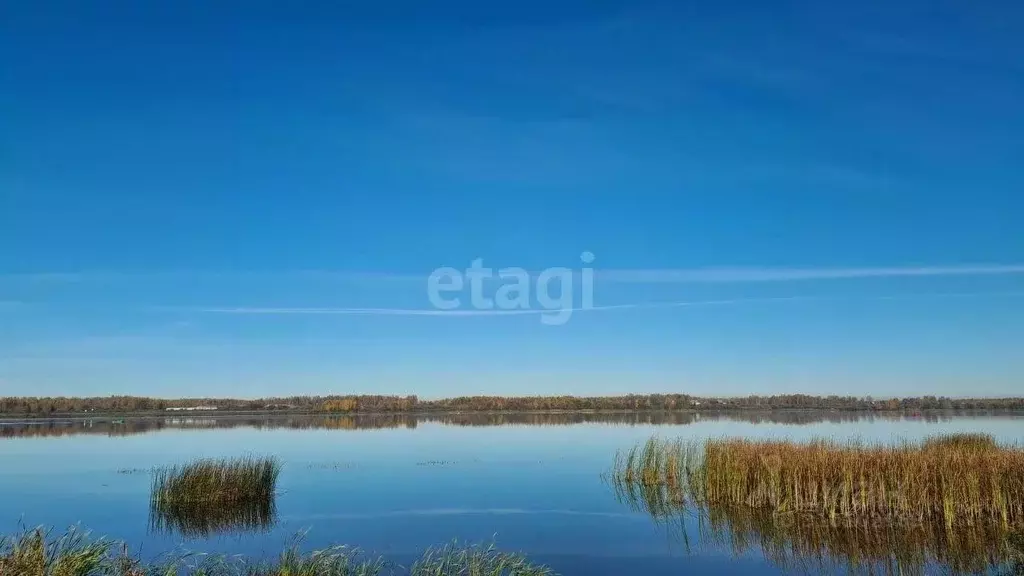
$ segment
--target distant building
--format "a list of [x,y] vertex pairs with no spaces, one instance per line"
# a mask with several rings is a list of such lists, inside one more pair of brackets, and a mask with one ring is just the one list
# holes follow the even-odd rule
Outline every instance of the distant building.
[[192,407],[170,407],[166,408],[166,411],[206,411],[217,410],[217,407],[213,406],[196,406]]

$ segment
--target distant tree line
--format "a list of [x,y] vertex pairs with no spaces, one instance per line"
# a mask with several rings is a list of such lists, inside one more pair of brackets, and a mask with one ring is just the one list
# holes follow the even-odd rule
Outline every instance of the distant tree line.
[[895,422],[910,418],[933,422],[948,421],[957,416],[1004,413],[997,410],[932,411],[914,415],[892,411],[776,410],[658,411],[640,411],[461,412],[457,413],[439,412],[371,414],[303,413],[264,413],[224,417],[208,414],[182,416],[178,415],[133,415],[126,417],[116,414],[79,418],[23,418],[0,425],[0,439],[84,435],[125,436],[174,429],[190,430],[244,428],[273,430],[280,429],[365,430],[402,428],[413,429],[424,423],[463,427],[517,426],[567,426],[589,423],[602,423],[632,426],[667,425],[688,425],[699,422],[717,421],[803,425],[822,422],[837,423],[886,421]]
[[130,396],[88,397],[0,397],[0,414],[42,416],[60,414],[162,412],[171,409],[211,407],[224,411],[286,411],[347,414],[362,413],[575,411],[597,410],[618,411],[737,410],[796,409],[820,409],[886,411],[931,410],[1024,410],[1024,398],[980,398],[968,399],[929,396],[893,399],[874,399],[870,397],[793,395],[753,396],[729,398],[711,398],[677,394],[649,394],[602,397],[548,396],[517,397],[473,396],[426,400],[413,396],[353,395],[281,397],[254,399],[206,398],[165,399]]

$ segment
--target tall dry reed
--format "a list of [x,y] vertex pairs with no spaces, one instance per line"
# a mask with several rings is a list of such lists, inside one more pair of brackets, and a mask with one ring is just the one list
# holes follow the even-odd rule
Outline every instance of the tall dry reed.
[[887,521],[940,522],[948,527],[991,522],[1014,526],[1024,525],[1024,450],[1016,446],[998,446],[991,437],[973,434],[931,438],[923,442],[882,445],[816,440],[807,443],[773,440],[713,439],[701,444],[649,440],[644,446],[616,456],[615,475],[622,482],[683,487],[679,497],[706,503],[766,510],[776,513],[814,513],[828,517],[875,518]]
[[[633,510],[647,514],[689,549],[695,524],[698,541],[731,548],[738,553],[759,548],[768,560],[782,568],[830,572],[843,565],[852,573],[889,574],[927,574],[937,569],[954,574],[992,573],[1024,575],[1024,518],[1020,514],[1022,472],[1019,448],[998,445],[991,437],[977,434],[930,438],[920,443],[885,446],[817,441],[806,444],[772,441],[711,440],[705,443],[651,440],[617,456],[612,480],[617,496]],[[975,490],[971,499],[947,506],[941,503],[969,496]],[[935,497],[937,504],[921,500]]]

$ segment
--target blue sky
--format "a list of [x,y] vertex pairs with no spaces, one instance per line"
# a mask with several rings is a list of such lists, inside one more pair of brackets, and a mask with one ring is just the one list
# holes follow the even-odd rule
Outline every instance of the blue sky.
[[[301,393],[604,394],[631,392],[1004,395],[1020,393],[1024,336],[1024,145],[1024,7],[1012,2],[726,2],[598,1],[305,3],[173,1],[143,2],[36,2],[5,6],[0,26],[0,394],[264,395]],[[594,310],[576,312],[564,326],[544,326],[537,315],[436,314],[427,298],[426,277],[440,265],[463,269],[479,257],[487,267],[580,268],[583,251],[595,254]]]

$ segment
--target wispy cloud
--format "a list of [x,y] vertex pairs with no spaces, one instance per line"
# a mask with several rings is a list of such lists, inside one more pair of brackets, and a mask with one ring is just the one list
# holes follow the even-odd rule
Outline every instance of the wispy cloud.
[[553,314],[563,311],[570,312],[586,312],[637,309],[699,307],[700,306],[716,306],[754,302],[787,301],[816,298],[814,297],[780,297],[778,298],[763,298],[645,303],[631,303],[599,306],[551,309],[538,308],[530,309],[496,310],[464,309],[450,310],[394,308],[341,308],[265,307],[228,307],[199,309],[200,312],[222,314],[281,315],[350,315],[373,316],[446,316],[450,317],[499,316],[515,316]]
[[953,298],[1006,297],[1024,297],[1024,291],[1015,291],[989,292],[930,293],[887,294],[864,296],[826,296],[810,295],[771,297],[760,297],[709,300],[631,303],[582,307],[546,309],[542,308],[503,310],[460,309],[452,310],[396,308],[361,308],[327,307],[314,308],[298,307],[212,307],[191,310],[202,313],[239,315],[273,315],[404,316],[460,317],[514,316],[555,314],[561,312],[603,312],[621,310],[688,308],[713,307],[750,304],[850,300],[893,300]]
[[989,276],[998,275],[1024,274],[1024,264],[984,264],[980,265],[836,268],[781,268],[747,267],[691,269],[601,270],[595,272],[596,279],[612,282],[635,283],[743,283],[854,279],[916,277]]
[[310,281],[320,280],[362,282],[397,280],[422,280],[430,274],[429,270],[420,273],[410,272],[327,270],[315,269],[282,270],[173,270],[139,271],[106,271],[15,273],[0,273],[0,282],[20,284],[65,284],[112,283],[130,281],[170,282],[184,280],[225,281],[257,281],[271,279],[280,279]]
[[[881,267],[717,267],[695,268],[621,269],[595,268],[595,279],[606,282],[642,283],[744,283],[875,278],[985,276],[1024,274],[1024,263],[1003,264],[932,265]],[[358,271],[309,269],[305,270],[252,271],[204,271],[104,272],[17,274],[0,274],[0,280],[39,283],[47,282],[75,284],[93,282],[141,281],[146,280],[158,283],[163,281],[202,280],[254,281],[272,279],[301,282],[342,281],[357,283],[368,283],[392,281],[425,281],[432,271]],[[445,262],[437,265],[460,267],[458,262]],[[502,267],[484,259],[484,266]],[[535,270],[529,273],[536,276],[541,271]]]

